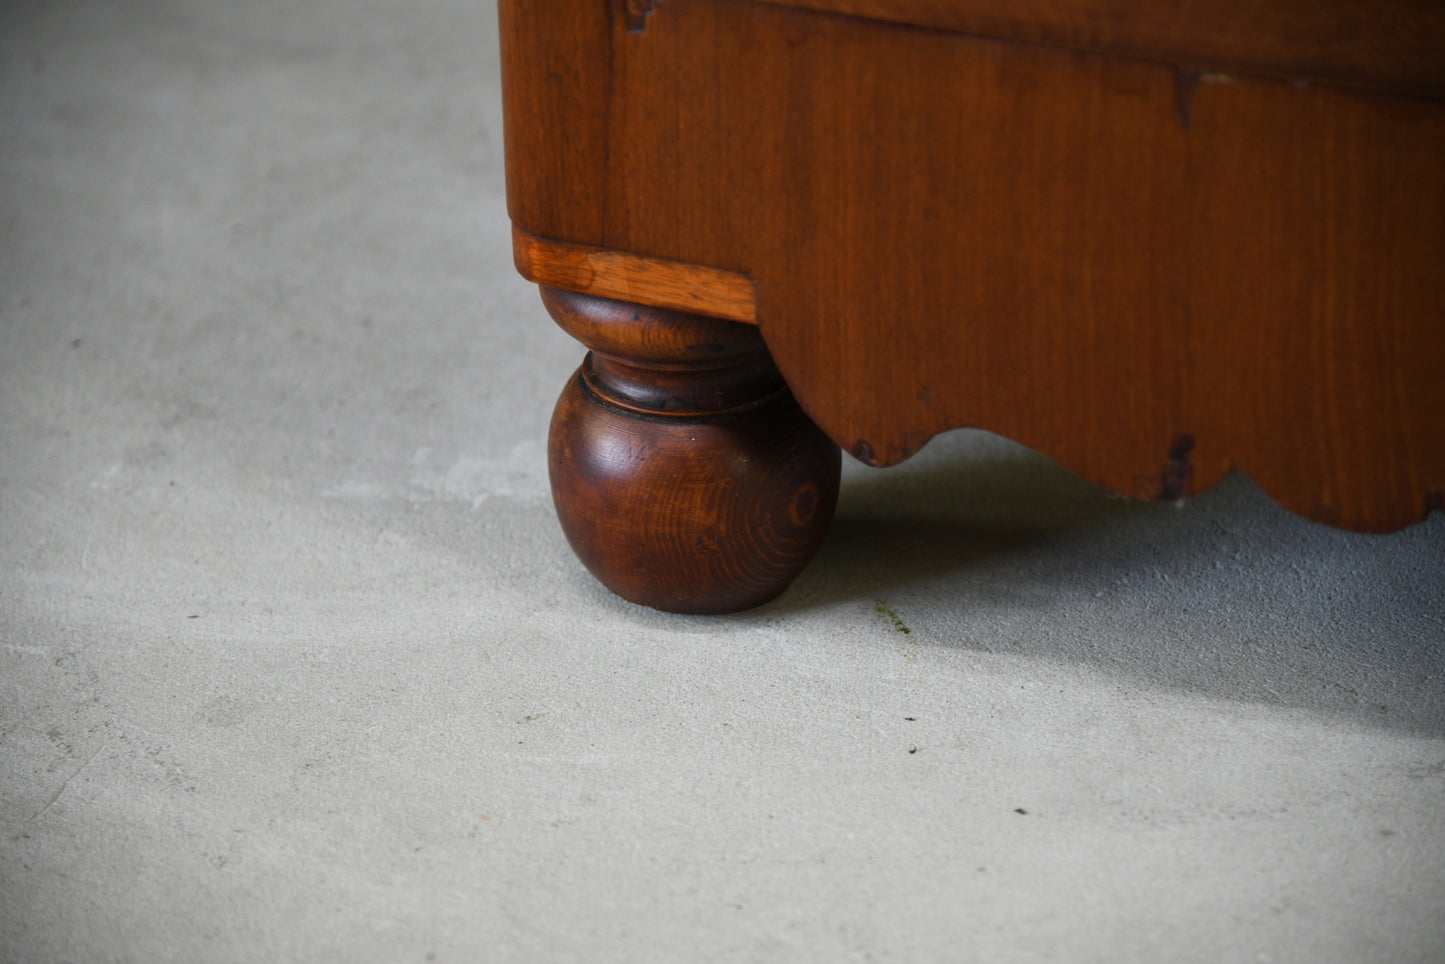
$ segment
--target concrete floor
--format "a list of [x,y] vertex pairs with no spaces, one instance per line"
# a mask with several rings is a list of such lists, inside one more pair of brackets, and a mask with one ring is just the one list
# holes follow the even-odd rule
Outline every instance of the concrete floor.
[[1335,532],[1286,515],[1241,476],[1181,507],[1122,503],[1006,441],[956,432],[887,473],[849,465],[838,524],[815,564],[780,602],[733,618],[675,618],[624,604],[596,586],[567,551],[547,501],[543,443],[551,401],[581,356],[511,268],[502,176],[494,11],[485,1],[13,0],[0,9],[0,959],[7,961],[1445,961],[1445,516],[1386,538]]

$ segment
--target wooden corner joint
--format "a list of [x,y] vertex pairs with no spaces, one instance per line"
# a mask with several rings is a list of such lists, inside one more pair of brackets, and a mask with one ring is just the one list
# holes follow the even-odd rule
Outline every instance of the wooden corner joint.
[[736,272],[534,236],[513,226],[514,264],[525,279],[543,286],[756,325],[757,321],[755,284],[749,276]]

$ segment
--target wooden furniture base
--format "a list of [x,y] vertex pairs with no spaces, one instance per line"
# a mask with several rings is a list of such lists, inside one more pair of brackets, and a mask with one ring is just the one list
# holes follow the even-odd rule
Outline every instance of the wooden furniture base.
[[549,468],[554,500],[565,533],[580,558],[599,580],[626,599],[674,612],[717,613],[758,606],[780,594],[813,556],[831,521],[838,494],[840,451],[801,411],[776,370],[755,326],[543,288],[544,303],[556,322],[592,350],[558,401],[549,436]]
[[[899,463],[944,429],[978,426],[1026,444],[1114,492],[1142,498],[1184,498],[1240,468],[1288,509],[1335,526],[1385,532],[1421,520],[1445,487],[1445,6],[1430,0],[1277,0],[1173,4],[1123,0],[500,0],[508,188],[518,270],[548,289],[548,308],[594,352],[560,405],[551,447],[559,513],[577,551],[610,587],[648,605],[697,611],[747,606],[775,594],[811,551],[831,510],[832,488],[819,440],[777,383],[773,364],[800,407],[838,445],[872,465]],[[734,476],[739,451],[769,466],[760,478]]]

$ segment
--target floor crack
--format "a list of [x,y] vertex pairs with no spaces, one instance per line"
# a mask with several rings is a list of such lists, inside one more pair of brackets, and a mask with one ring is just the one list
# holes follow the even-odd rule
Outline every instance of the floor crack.
[[99,747],[66,779],[47,803],[33,815],[29,818],[28,823],[35,822],[57,803],[74,780],[82,774],[94,761],[100,754],[110,746],[113,741],[108,739]]

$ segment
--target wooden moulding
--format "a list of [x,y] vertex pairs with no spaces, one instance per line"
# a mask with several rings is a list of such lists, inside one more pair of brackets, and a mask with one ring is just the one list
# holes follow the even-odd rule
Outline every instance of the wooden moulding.
[[755,286],[751,278],[736,272],[536,237],[514,226],[513,232],[514,262],[524,278],[542,286],[750,324],[757,323]]

